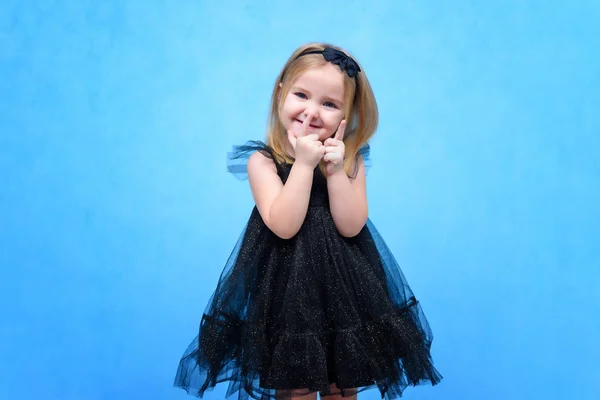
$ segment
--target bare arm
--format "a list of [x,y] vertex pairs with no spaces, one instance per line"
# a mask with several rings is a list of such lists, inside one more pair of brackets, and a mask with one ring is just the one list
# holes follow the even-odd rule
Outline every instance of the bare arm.
[[297,163],[293,165],[287,180],[285,186],[278,175],[274,162],[257,151],[249,159],[247,167],[249,180],[254,200],[262,219],[269,229],[282,239],[290,239],[299,231],[306,216],[310,195],[313,177],[313,170],[308,165]]
[[343,169],[334,173],[328,177],[327,181],[331,212],[335,225],[342,236],[349,237],[356,236],[362,229],[366,223],[368,216],[368,205],[366,193],[366,177],[363,158],[359,156],[357,175],[355,179],[349,178]]

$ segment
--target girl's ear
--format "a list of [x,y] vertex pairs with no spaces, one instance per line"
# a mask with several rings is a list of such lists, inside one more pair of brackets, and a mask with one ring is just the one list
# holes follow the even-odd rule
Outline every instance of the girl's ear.
[[281,83],[280,81],[279,86],[281,89],[283,85],[282,86],[282,82]]

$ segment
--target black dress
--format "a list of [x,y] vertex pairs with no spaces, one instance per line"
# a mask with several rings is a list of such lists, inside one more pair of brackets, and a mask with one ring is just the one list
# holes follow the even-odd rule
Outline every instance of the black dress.
[[[329,207],[326,179],[316,167],[307,215],[299,232],[291,240],[280,239],[265,224],[255,206],[249,220],[229,258],[202,318],[198,334],[181,358],[174,385],[185,389],[189,394],[201,397],[218,383],[229,381],[228,396],[235,394],[241,399],[275,399],[316,392],[323,396],[338,393],[348,396],[369,388],[377,388],[383,397],[390,399],[400,397],[407,386],[427,383],[436,385],[442,378],[433,365],[430,354],[432,334],[420,307],[394,258],[370,220],[356,237],[346,239],[337,232]],[[251,141],[229,153],[229,171],[241,179],[247,178],[246,162],[255,150],[275,160],[278,173],[284,184],[292,165],[276,162],[270,147],[259,141]],[[367,144],[359,153],[369,167],[369,148]],[[336,391],[329,390],[334,382]]]

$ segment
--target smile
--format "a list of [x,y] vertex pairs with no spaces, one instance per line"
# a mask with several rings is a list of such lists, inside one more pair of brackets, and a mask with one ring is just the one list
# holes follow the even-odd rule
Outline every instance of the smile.
[[[318,129],[323,127],[321,126],[319,126],[311,124],[308,126],[311,128]],[[295,120],[295,121],[301,124],[303,124],[303,121],[296,119]]]

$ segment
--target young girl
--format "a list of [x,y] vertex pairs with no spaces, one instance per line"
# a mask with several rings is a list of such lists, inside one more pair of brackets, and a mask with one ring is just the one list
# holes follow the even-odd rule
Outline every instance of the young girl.
[[229,153],[229,171],[241,179],[248,178],[256,205],[228,261],[201,321],[199,333],[180,360],[174,384],[199,397],[220,382],[229,381],[227,396],[237,394],[239,398],[272,399],[289,398],[315,399],[318,393],[328,399],[355,397],[359,391],[375,387],[388,399],[400,397],[407,386],[425,383],[436,384],[442,379],[429,357],[432,336],[427,322],[397,263],[368,217],[365,176],[370,159],[368,141],[374,134],[378,121],[377,106],[367,77],[356,61],[339,48],[323,44],[308,44],[297,49],[283,67],[273,90],[267,143],[251,141]]

